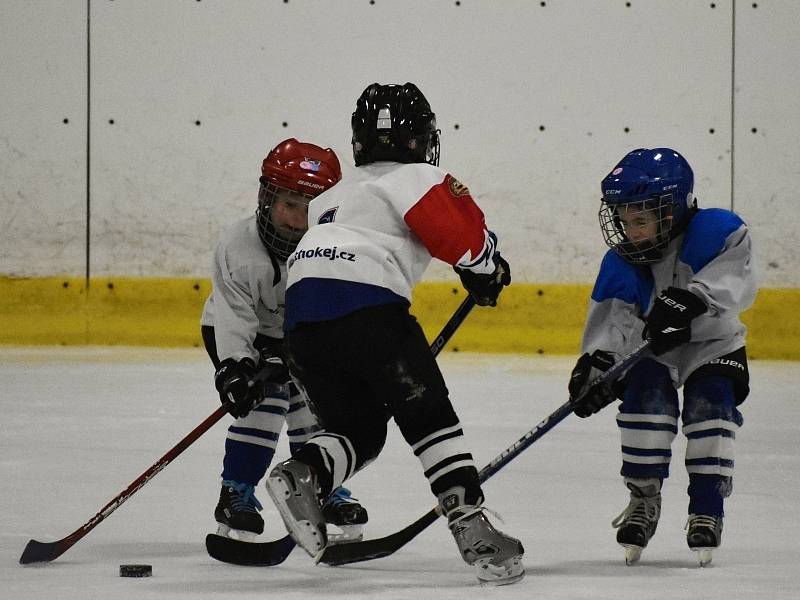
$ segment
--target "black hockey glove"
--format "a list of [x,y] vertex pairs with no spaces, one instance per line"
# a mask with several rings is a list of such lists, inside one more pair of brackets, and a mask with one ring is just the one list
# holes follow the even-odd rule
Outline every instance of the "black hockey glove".
[[691,321],[706,312],[707,306],[699,297],[687,290],[673,287],[669,287],[657,297],[647,318],[643,337],[651,339],[651,349],[654,355],[658,356],[676,348],[681,345],[690,341],[691,337]]
[[584,418],[596,413],[614,401],[615,397],[610,382],[603,382],[590,387],[589,384],[606,371],[614,364],[614,356],[602,350],[597,350],[591,355],[585,353],[580,357],[572,372],[568,387],[570,399],[574,401],[573,411],[579,418]]
[[215,386],[220,394],[220,399],[223,404],[230,402],[229,411],[233,417],[245,417],[261,399],[261,393],[259,387],[252,384],[252,380],[256,373],[256,368],[251,358],[244,358],[238,361],[228,358],[221,362],[215,374]]
[[284,361],[283,357],[273,355],[263,350],[260,352],[261,358],[259,365],[258,379],[260,383],[257,386],[262,397],[271,397],[280,396],[287,393],[286,387],[291,380],[288,368]]
[[479,306],[496,306],[497,299],[503,288],[511,283],[510,267],[507,261],[503,259],[499,252],[496,252],[493,257],[495,268],[491,274],[479,274],[464,268],[454,267],[461,280],[462,285]]

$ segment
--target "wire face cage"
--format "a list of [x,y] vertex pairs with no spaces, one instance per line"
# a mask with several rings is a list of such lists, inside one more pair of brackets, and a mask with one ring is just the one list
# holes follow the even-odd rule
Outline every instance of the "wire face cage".
[[308,194],[302,194],[268,182],[261,185],[259,192],[259,203],[257,211],[257,228],[262,242],[281,260],[285,261],[296,248],[298,243],[305,232],[306,228],[301,229],[281,224],[276,224],[272,214],[273,209],[277,202],[283,202],[293,209],[303,208],[307,211],[308,204],[315,196]]
[[674,206],[672,193],[629,203],[615,203],[603,197],[598,215],[601,229],[606,244],[631,264],[648,264],[660,261],[670,240],[670,233],[673,223],[673,210]]

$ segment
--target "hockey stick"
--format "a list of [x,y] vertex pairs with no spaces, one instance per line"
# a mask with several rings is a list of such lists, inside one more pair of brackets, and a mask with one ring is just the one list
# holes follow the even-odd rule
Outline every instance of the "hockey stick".
[[[244,566],[274,566],[283,562],[294,547],[294,543],[290,536],[286,536],[277,540],[264,542],[247,542],[216,534],[207,534],[206,539],[206,549],[211,557],[222,562]],[[471,296],[467,296],[430,345],[430,350],[433,356],[437,356],[466,318],[469,313],[475,306],[475,302]],[[360,542],[348,542],[351,544]]]
[[[440,508],[437,506],[405,528],[386,537],[370,540],[326,547],[318,561],[334,566],[386,557],[392,554],[410,541],[440,517]],[[506,449],[479,472],[480,483],[485,482],[570,414],[580,398],[566,402]],[[611,366],[609,370],[597,377],[587,388],[599,383],[613,380],[640,358],[649,347],[649,340],[642,343],[629,354]]]
[[[68,536],[53,542],[41,542],[31,539],[26,546],[19,560],[20,564],[26,564],[52,561],[59,557],[98,525],[177,457],[203,434],[221,419],[228,411],[230,403],[225,403],[217,409],[142,474],[125,489],[101,509],[97,514]],[[251,387],[265,379],[269,375],[270,369],[262,369],[250,383]]]

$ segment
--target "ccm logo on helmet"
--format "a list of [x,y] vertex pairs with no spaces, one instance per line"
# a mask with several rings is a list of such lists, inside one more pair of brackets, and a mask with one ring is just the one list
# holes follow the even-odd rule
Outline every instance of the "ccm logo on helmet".
[[310,182],[302,180],[298,180],[298,185],[302,185],[314,189],[324,189],[323,185]]

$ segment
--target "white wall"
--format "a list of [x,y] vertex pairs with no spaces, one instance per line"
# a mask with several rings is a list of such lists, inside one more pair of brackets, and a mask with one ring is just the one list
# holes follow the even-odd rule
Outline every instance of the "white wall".
[[[351,163],[349,118],[359,94],[369,83],[416,82],[429,99],[442,129],[442,165],[470,187],[497,233],[518,282],[592,282],[604,247],[596,220],[600,180],[625,152],[639,146],[669,145],[683,152],[696,171],[695,191],[702,206],[734,207],[753,227],[763,285],[800,287],[796,231],[798,220],[793,194],[800,179],[795,147],[800,139],[800,85],[798,78],[800,4],[792,0],[741,2],[690,0],[559,0],[539,1],[349,0],[90,0],[89,268],[91,275],[207,275],[211,248],[220,228],[254,211],[260,162],[270,146],[290,136],[335,148],[346,167]],[[0,8],[0,273],[25,276],[87,273],[87,2],[83,0],[2,0]],[[732,53],[735,47],[734,132],[731,128]],[[428,279],[452,277],[448,269],[439,265],[428,271]]]

